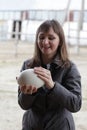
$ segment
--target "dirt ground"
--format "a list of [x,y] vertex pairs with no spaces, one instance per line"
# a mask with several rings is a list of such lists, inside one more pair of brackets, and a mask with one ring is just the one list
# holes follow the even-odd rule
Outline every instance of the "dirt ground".
[[[18,89],[16,81],[16,77],[18,74],[20,70],[22,64],[25,59],[32,56],[34,46],[33,44],[21,43],[17,44],[13,42],[2,42],[4,43],[0,43],[0,105],[1,103],[0,112],[0,130],[21,130],[21,126],[22,116],[24,112],[19,106],[17,100],[17,89]],[[75,48],[70,48],[70,58],[76,63],[79,70],[81,74],[82,78],[82,92],[83,102],[81,110],[78,112],[73,114],[76,126],[76,130],[87,130],[87,92],[86,82],[87,80],[87,48],[81,48],[79,54],[76,54]]]

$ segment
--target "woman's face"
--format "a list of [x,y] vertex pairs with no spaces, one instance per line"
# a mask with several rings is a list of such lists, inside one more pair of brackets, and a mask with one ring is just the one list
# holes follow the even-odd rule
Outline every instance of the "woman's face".
[[40,32],[38,35],[38,44],[40,51],[41,49],[42,55],[43,56],[52,58],[56,53],[59,45],[59,41],[60,41],[59,37],[54,31],[51,27],[48,32],[44,33],[45,32]]

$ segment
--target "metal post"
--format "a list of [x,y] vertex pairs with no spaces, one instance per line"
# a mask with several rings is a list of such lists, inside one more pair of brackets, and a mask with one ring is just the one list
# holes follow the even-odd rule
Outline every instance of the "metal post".
[[68,46],[69,44],[70,41],[69,40],[70,28],[70,16],[69,18],[70,11],[70,7],[69,9],[71,2],[71,0],[69,0],[68,3],[68,4],[67,16],[68,28],[68,34],[67,39],[68,37]]
[[16,42],[15,40],[15,56],[17,56],[18,52],[18,46],[19,38],[18,40],[19,33],[18,28],[19,30],[19,24],[17,20],[16,24],[16,28],[15,35]]
[[79,54],[79,53],[80,49],[79,51],[80,43],[80,30],[82,30],[83,22],[84,14],[83,16],[84,12],[84,0],[82,0],[81,5],[81,10],[79,12],[78,27],[77,30],[77,45],[76,46],[77,54]]

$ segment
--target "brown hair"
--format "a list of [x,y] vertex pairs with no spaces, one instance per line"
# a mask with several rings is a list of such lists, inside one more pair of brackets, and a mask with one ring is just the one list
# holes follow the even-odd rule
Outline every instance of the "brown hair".
[[69,62],[67,48],[65,40],[65,37],[63,29],[59,22],[56,20],[47,20],[41,24],[38,28],[36,33],[35,46],[34,55],[32,59],[32,65],[30,66],[34,66],[34,64],[37,65],[41,65],[41,52],[38,46],[38,42],[37,44],[38,40],[38,36],[39,32],[43,31],[44,32],[48,32],[51,27],[52,27],[52,28],[57,35],[59,36],[60,40],[60,46],[58,46],[57,54],[61,61],[65,64]]

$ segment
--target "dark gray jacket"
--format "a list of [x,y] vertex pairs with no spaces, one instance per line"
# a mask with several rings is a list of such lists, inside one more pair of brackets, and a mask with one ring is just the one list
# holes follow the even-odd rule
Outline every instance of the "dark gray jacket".
[[[18,93],[18,102],[22,109],[26,110],[26,111],[23,117],[22,128],[22,130],[75,130],[75,127],[73,118],[71,113],[79,111],[81,107],[82,96],[81,95],[81,77],[79,73],[75,64],[71,62],[69,67],[64,67],[63,65],[59,65],[58,63],[54,61],[50,66],[50,70],[52,75],[53,80],[55,81],[55,85],[53,89],[49,90],[44,86],[38,89],[38,92],[31,95],[22,93],[19,88]],[[29,61],[28,60],[23,63],[22,70],[28,69],[28,65]],[[44,66],[45,68],[47,67],[45,66]]]

